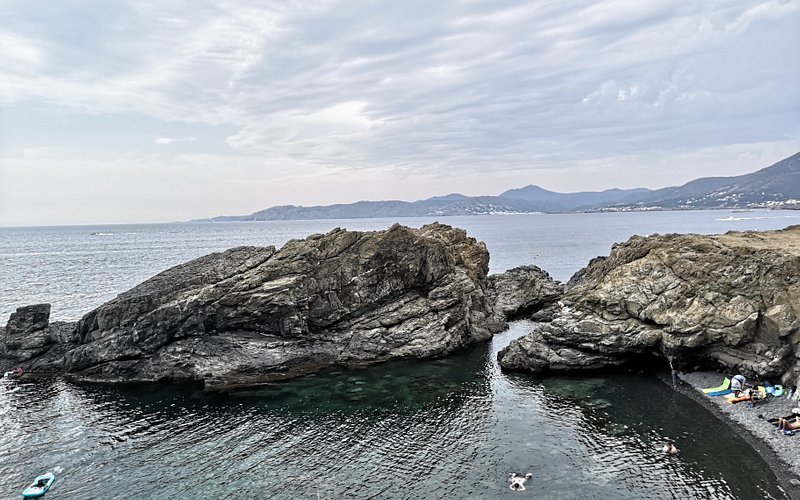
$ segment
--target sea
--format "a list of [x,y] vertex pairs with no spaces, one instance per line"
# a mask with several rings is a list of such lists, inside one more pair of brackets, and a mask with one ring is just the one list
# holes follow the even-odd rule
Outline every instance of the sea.
[[[500,372],[496,352],[536,326],[520,320],[491,341],[441,359],[390,362],[360,370],[332,370],[254,390],[209,395],[195,386],[173,385],[111,386],[74,384],[58,378],[19,382],[0,381],[0,498],[17,498],[36,475],[52,470],[59,477],[47,497],[70,499],[234,499],[238,498],[451,499],[535,498],[540,499],[789,499],[766,462],[739,436],[707,410],[654,377],[631,374],[545,377]],[[595,257],[608,254],[613,244],[638,235],[779,229],[800,222],[800,211],[668,211],[582,214],[540,214],[460,217],[0,228],[0,323],[19,306],[44,302],[52,304],[51,320],[73,320],[158,272],[199,256],[241,245],[281,246],[289,240],[341,227],[353,230],[382,230],[398,222],[415,228],[435,221],[466,229],[469,235],[488,244],[492,274],[518,266],[535,264],[563,282]],[[523,493],[509,490],[509,473],[532,474]],[[659,450],[667,439],[674,439],[681,453],[668,457]]]

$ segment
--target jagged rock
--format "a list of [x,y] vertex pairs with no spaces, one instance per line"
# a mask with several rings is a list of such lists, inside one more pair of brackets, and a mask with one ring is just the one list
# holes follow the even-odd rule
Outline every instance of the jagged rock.
[[537,321],[550,321],[557,309],[556,302],[563,296],[564,288],[562,284],[553,280],[547,272],[535,266],[521,266],[499,274],[492,275],[487,278],[487,289],[486,293],[493,310],[493,314],[490,320],[490,327],[494,332],[501,331],[507,327],[506,321],[523,318],[533,319]]
[[22,336],[29,333],[47,328],[49,321],[50,311],[51,307],[50,304],[36,304],[17,308],[15,312],[11,314],[6,327],[6,334],[12,336]]
[[677,235],[634,237],[624,244],[615,245],[609,257],[595,259],[569,281],[564,300],[566,306],[551,323],[542,326],[529,336],[513,343],[498,355],[502,368],[532,371],[590,369],[619,365],[632,360],[647,361],[652,353],[673,357],[679,364],[715,365],[754,376],[782,379],[786,385],[800,385],[797,349],[800,334],[800,226],[794,226],[781,231],[730,233],[715,236]]
[[60,367],[76,379],[94,381],[203,381],[208,389],[248,385],[305,374],[330,365],[361,366],[394,358],[419,358],[439,356],[492,336],[487,327],[488,308],[484,289],[489,260],[487,248],[461,230],[434,223],[417,230],[395,225],[386,232],[353,232],[340,229],[287,243],[279,252],[274,248],[241,247],[197,259],[157,275],[84,316],[71,333],[69,342],[29,363],[32,370]]
[[50,328],[49,320],[51,305],[47,304],[36,304],[17,308],[11,315],[4,330],[0,331],[0,355],[17,360],[26,360],[34,357],[46,351],[49,345],[54,342]]

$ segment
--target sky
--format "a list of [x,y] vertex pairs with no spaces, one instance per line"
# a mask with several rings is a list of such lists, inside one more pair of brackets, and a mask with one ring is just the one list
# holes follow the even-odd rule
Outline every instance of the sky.
[[248,214],[277,204],[316,205],[383,199],[415,200],[451,193],[491,195],[530,184],[561,192],[678,185],[698,177],[739,175],[760,169],[800,151],[800,0],[676,0],[440,1],[215,1],[0,0],[0,226],[179,221],[212,216]]

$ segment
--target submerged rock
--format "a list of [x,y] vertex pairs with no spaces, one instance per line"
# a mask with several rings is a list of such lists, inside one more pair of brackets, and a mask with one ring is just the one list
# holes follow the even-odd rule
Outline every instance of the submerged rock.
[[309,373],[330,365],[361,366],[394,358],[421,358],[439,356],[491,337],[486,321],[490,312],[484,290],[489,258],[486,246],[451,226],[432,224],[416,230],[397,225],[383,232],[354,232],[340,229],[287,243],[280,251],[272,247],[241,247],[205,256],[161,273],[85,315],[72,330],[68,340],[28,363],[35,370],[62,369],[76,379],[90,381],[203,381],[208,389],[248,385]]
[[673,235],[630,238],[628,242],[614,246],[609,257],[596,259],[571,279],[563,301],[566,305],[552,321],[512,344],[497,355],[504,369],[530,370],[535,372],[601,368],[620,365],[633,360],[652,364],[652,353],[670,357],[682,365],[714,366],[729,371],[782,380],[785,385],[800,385],[797,349],[800,335],[800,225],[779,231],[761,232],[730,232],[721,236]]

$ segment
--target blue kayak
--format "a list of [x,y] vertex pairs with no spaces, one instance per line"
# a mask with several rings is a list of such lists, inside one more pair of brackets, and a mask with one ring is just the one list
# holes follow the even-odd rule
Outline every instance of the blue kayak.
[[34,498],[43,496],[51,488],[57,477],[52,473],[49,472],[36,477],[33,483],[23,490],[22,494],[23,498]]

